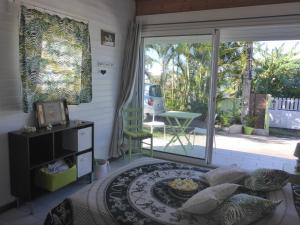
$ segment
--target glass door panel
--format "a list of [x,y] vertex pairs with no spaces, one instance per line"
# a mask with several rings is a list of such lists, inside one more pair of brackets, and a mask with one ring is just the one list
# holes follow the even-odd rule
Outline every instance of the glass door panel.
[[209,115],[210,95],[212,65],[213,45],[213,35],[196,35],[194,36],[159,37],[145,38],[144,56],[144,128],[153,133],[154,137],[153,147],[156,153],[164,153],[168,158],[173,155],[205,160],[210,154],[207,153],[207,141]]
[[[258,34],[257,29],[261,30],[263,28],[255,28],[253,26],[247,35],[247,41],[235,37],[226,41],[221,42],[220,47],[220,57],[218,81],[217,102],[217,116],[215,125],[216,127],[213,157],[212,163],[215,165],[230,165],[235,164],[247,170],[253,170],[259,168],[268,168],[284,170],[293,173],[297,159],[294,155],[295,147],[299,141],[300,131],[300,121],[297,121],[297,114],[300,115],[300,93],[293,92],[300,83],[300,79],[296,69],[300,58],[297,53],[300,49],[298,44],[300,40],[282,40],[262,41],[250,35]],[[264,31],[259,33],[263,35]],[[273,68],[279,68],[274,71]],[[269,30],[266,26],[265,30]],[[285,72],[282,72],[283,67]]]

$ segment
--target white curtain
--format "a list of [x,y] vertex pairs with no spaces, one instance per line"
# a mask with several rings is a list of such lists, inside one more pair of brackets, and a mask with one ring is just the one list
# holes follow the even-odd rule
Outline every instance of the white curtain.
[[[123,138],[123,121],[122,112],[124,108],[131,102],[133,94],[136,90],[136,84],[138,76],[140,70],[141,52],[140,50],[142,45],[141,32],[141,24],[134,22],[129,26],[125,50],[121,78],[122,78],[121,83],[119,89],[119,95],[117,104],[117,108],[115,114],[112,137],[110,146],[109,157],[112,158],[118,158],[122,155],[121,146]],[[139,95],[142,95],[142,92],[138,91]]]

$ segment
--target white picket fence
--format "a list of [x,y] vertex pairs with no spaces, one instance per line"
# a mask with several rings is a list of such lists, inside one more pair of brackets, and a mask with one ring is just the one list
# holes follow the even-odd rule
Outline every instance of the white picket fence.
[[286,98],[272,98],[271,100],[271,104],[269,109],[276,110],[296,111],[300,111],[300,99]]
[[269,103],[269,126],[272,127],[280,128],[295,129],[300,129],[300,99],[286,98],[271,98],[271,100]]

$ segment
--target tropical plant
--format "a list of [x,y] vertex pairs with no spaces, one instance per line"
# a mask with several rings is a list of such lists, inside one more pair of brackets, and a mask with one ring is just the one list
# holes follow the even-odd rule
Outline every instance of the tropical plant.
[[234,115],[231,120],[231,124],[242,124],[240,115]]
[[250,115],[246,115],[243,119],[244,119],[243,121],[245,126],[250,127],[255,127],[256,122],[257,120],[257,116]]
[[[224,102],[225,99],[241,99],[241,102],[245,102],[245,99],[250,99],[250,92],[271,94],[276,97],[300,97],[300,85],[299,54],[295,50],[285,53],[283,46],[270,52],[261,45],[256,42],[226,42],[220,44],[220,49],[219,68],[217,84],[217,103]],[[200,112],[205,116],[207,113],[211,60],[211,49],[212,47],[210,43],[186,43],[182,42],[173,44],[152,44],[146,46],[146,75],[151,83],[160,84],[165,98],[165,102],[167,110],[176,110]],[[234,109],[229,117],[228,115],[221,119],[223,125],[230,123],[235,123],[239,121],[236,117],[247,115],[248,111],[248,105],[246,104],[236,104],[239,109]],[[155,64],[159,64],[161,68],[161,74],[151,74],[150,69]],[[218,107],[218,114],[222,114],[222,111],[227,112]]]
[[231,123],[232,118],[230,114],[225,112],[220,112],[222,113],[219,113],[216,120],[217,124],[218,124],[222,127],[228,127],[232,124]]
[[246,69],[245,65],[247,60],[246,51],[246,46],[245,42],[224,42],[226,43],[221,43],[220,47],[219,60],[219,68],[218,79],[217,86],[218,84],[217,102],[225,98],[237,98],[241,96],[242,90],[242,75]]
[[178,43],[180,44],[166,45],[158,45],[154,44],[146,46],[146,67],[151,69],[151,64],[157,63],[161,66],[162,70],[161,76],[157,79],[151,76],[150,82],[160,84],[164,94],[167,108],[172,109],[188,111],[198,110],[204,115],[207,110],[208,93],[211,46],[210,44],[184,43]]
[[299,61],[300,57],[300,52],[296,50],[298,43],[289,51],[285,51],[285,46],[284,44],[277,48],[269,49],[265,46],[259,43],[255,43],[255,51],[257,56],[254,61],[255,71],[256,74],[253,80],[252,84],[253,92],[258,93],[266,94],[270,94],[274,97],[291,97],[300,98],[300,65]]
[[163,94],[165,97],[165,84],[168,78],[169,66],[170,62],[174,56],[174,46],[171,44],[150,44],[152,45],[148,45],[146,51],[152,51],[156,53],[158,57],[152,58],[154,57],[146,57],[146,65],[152,67],[150,66],[154,63],[157,63],[161,65],[162,71],[159,83],[162,89]]

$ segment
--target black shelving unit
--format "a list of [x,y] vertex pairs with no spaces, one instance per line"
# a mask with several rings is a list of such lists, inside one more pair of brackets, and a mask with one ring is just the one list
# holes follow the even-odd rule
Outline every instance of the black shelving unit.
[[[33,133],[26,133],[21,130],[8,133],[9,141],[10,174],[11,182],[11,194],[19,199],[17,200],[26,201],[30,201],[40,194],[39,188],[35,186],[34,181],[35,170],[39,169],[49,164],[61,159],[67,159],[76,163],[79,156],[88,152],[91,152],[92,162],[94,157],[94,122],[82,121],[80,123],[77,121],[70,121],[68,124],[55,126],[51,130],[41,129]],[[71,149],[65,149],[63,143],[67,140],[64,140],[65,136],[64,133],[73,130],[80,130],[89,127],[92,129],[91,136],[91,148],[79,152]],[[90,173],[85,175],[89,177],[92,182],[93,165]]]

